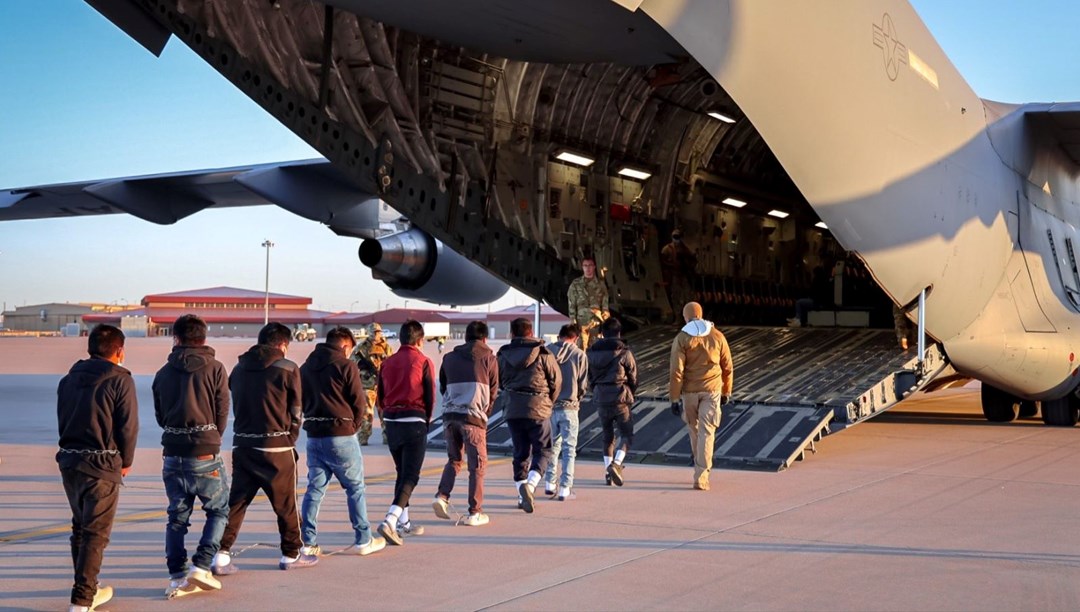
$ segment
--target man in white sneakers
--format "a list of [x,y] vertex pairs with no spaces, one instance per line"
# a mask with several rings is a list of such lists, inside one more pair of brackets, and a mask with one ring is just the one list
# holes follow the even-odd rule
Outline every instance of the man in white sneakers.
[[494,354],[487,345],[488,325],[482,321],[472,321],[466,328],[464,344],[457,347],[443,358],[439,376],[439,387],[443,397],[444,434],[447,444],[448,461],[445,465],[433,506],[436,516],[450,520],[449,502],[456,478],[466,457],[469,472],[468,515],[463,521],[468,526],[479,526],[487,524],[490,518],[482,511],[484,477],[487,460],[487,427],[493,404],[498,394],[498,368]]

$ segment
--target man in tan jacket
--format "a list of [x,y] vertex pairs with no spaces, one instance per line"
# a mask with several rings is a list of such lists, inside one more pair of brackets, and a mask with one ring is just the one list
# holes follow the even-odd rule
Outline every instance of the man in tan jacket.
[[730,400],[733,384],[733,364],[729,347],[724,335],[709,322],[702,319],[702,308],[697,302],[688,302],[683,309],[683,317],[686,323],[673,342],[670,359],[670,381],[669,390],[672,411],[677,417],[681,412],[689,428],[689,434],[695,466],[695,489],[709,491],[709,477],[712,465],[715,432],[721,421],[721,407]]

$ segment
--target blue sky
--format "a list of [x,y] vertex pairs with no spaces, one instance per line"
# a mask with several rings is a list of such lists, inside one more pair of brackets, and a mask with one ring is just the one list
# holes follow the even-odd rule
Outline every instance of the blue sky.
[[[178,41],[171,40],[161,58],[153,57],[79,0],[0,2],[0,189],[103,178],[318,157],[315,152],[231,86]],[[338,237],[322,226],[273,207],[202,212],[166,228],[121,215],[75,219],[0,223],[0,301],[11,306],[56,301],[136,302],[146,294],[222,285],[261,289],[264,271],[263,238],[276,242],[271,257],[271,291],[313,296],[316,306],[330,310],[367,310],[405,302],[373,279],[356,258],[357,240]],[[1080,100],[1080,39],[1073,30],[1080,21],[1080,3],[1070,0],[1013,1],[919,0],[913,4],[954,63],[980,96],[1008,102]],[[503,306],[526,301],[516,291],[496,305]]]

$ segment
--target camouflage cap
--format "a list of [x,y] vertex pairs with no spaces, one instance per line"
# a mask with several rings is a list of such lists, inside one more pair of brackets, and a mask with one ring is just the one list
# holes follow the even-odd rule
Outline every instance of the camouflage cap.
[[378,323],[372,323],[370,326],[370,331],[371,333],[380,332],[382,331],[382,326]]

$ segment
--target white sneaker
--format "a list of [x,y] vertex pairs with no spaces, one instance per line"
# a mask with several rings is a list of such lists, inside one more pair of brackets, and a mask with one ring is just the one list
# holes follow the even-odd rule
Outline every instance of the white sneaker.
[[402,536],[417,536],[425,534],[425,529],[423,525],[416,525],[410,522],[404,523],[398,523],[397,530]]
[[487,525],[490,521],[488,515],[481,513],[473,513],[464,519],[463,524],[467,526],[480,526]]
[[368,543],[363,545],[357,544],[345,549],[341,554],[360,556],[366,556],[382,550],[386,547],[386,540],[382,537],[374,536]]
[[802,327],[801,322],[798,318],[788,318],[787,321],[787,326],[791,328],[798,328]]
[[195,585],[203,589],[210,590],[216,590],[221,589],[221,582],[214,577],[210,571],[198,567],[192,566],[189,571],[186,578],[187,582]]
[[203,592],[203,589],[196,585],[188,582],[185,577],[180,579],[171,579],[168,588],[165,593],[166,599],[173,599],[196,593]]
[[99,584],[94,596],[93,600],[90,606],[80,606],[72,604],[69,608],[69,612],[85,612],[94,610],[99,606],[111,600],[113,593],[112,587],[107,586],[103,586]]
[[448,500],[438,495],[437,494],[432,503],[433,511],[438,518],[450,520],[451,518],[449,511],[449,504]]
[[321,556],[321,547],[318,545],[314,545],[310,546],[301,546],[301,554],[304,555],[317,556]]

